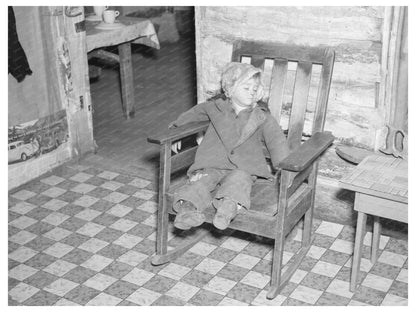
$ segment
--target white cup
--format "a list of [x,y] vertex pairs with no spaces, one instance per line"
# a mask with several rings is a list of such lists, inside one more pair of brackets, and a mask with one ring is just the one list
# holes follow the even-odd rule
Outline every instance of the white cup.
[[93,8],[95,15],[101,18],[102,20],[102,15],[104,11],[109,7],[107,6],[94,6]]
[[115,18],[119,15],[119,11],[113,10],[105,10],[103,13],[103,19],[105,23],[111,24],[115,22]]

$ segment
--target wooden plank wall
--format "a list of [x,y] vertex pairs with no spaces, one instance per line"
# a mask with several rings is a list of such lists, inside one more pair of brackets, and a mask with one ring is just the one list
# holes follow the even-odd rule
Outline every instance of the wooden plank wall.
[[[218,92],[221,69],[231,55],[232,43],[237,39],[271,41],[276,42],[309,46],[330,46],[336,50],[336,59],[329,102],[326,128],[332,131],[341,140],[352,144],[372,148],[375,143],[376,132],[384,123],[384,112],[377,105],[377,93],[380,80],[380,68],[385,7],[373,7],[196,7],[196,11],[197,47],[198,100],[203,101]],[[312,75],[310,97],[307,108],[313,108],[315,102],[317,86],[319,81],[319,69],[314,66]],[[293,83],[296,66],[288,67],[292,70],[287,79],[287,85]],[[284,93],[284,105],[291,102],[291,93]],[[311,119],[307,114],[306,118]]]

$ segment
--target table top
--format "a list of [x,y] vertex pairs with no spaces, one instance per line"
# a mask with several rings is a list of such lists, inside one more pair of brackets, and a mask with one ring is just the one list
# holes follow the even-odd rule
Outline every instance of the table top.
[[372,155],[367,157],[338,183],[344,188],[358,192],[383,198],[406,203],[408,202],[408,161],[390,156]]
[[123,27],[107,30],[97,29],[96,27],[102,22],[93,22],[86,20],[86,35],[87,53],[95,49],[114,45],[118,45],[122,43],[129,42],[142,44],[159,49],[160,47],[157,35],[154,26],[150,20],[142,18],[140,18],[122,16],[117,18],[118,23],[122,24]]

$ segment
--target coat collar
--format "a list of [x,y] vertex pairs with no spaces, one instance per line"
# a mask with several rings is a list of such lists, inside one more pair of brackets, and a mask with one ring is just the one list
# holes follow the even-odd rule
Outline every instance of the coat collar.
[[[226,98],[218,98],[217,100],[216,98],[215,104],[217,108],[220,112],[227,113],[229,113],[234,112],[230,99]],[[266,112],[268,111],[267,107],[265,107],[259,103],[253,108],[253,112],[255,110],[262,110],[260,111]]]
[[220,98],[216,100],[215,103],[216,106],[219,111],[224,113],[227,112],[231,112],[232,108],[230,101],[228,98],[224,99],[222,98]]

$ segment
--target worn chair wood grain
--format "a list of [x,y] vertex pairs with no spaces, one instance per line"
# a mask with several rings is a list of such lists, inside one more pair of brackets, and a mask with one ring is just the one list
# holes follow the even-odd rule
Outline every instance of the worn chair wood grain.
[[[293,46],[259,42],[238,41],[233,48],[232,61],[240,61],[244,58],[250,58],[253,65],[264,68],[266,58],[273,61],[268,106],[273,116],[280,121],[288,71],[288,62],[296,62],[297,66],[287,132],[291,154],[275,168],[279,174],[276,185],[265,184],[254,185],[252,193],[252,207],[237,215],[231,223],[230,228],[274,239],[274,248],[270,287],[266,298],[273,299],[286,284],[299,265],[309,249],[312,239],[311,235],[316,181],[319,158],[332,143],[334,138],[330,132],[323,131],[334,60],[334,53],[331,49]],[[196,150],[196,146],[172,156],[171,148],[172,142],[207,129],[208,122],[190,124],[167,131],[163,134],[151,137],[147,141],[161,145],[160,158],[159,196],[157,224],[156,254],[151,261],[155,266],[171,261],[185,252],[200,240],[209,229],[202,227],[193,232],[193,237],[173,250],[167,251],[168,214],[175,214],[171,207],[174,185],[170,185],[172,172],[189,167],[192,163]],[[282,261],[285,237],[303,217],[304,218],[301,248],[282,275]],[[303,143],[305,128],[305,113],[307,109],[312,73],[312,67],[316,64],[321,66],[315,109],[310,137]],[[211,206],[206,212],[206,223],[211,223],[215,212]]]

